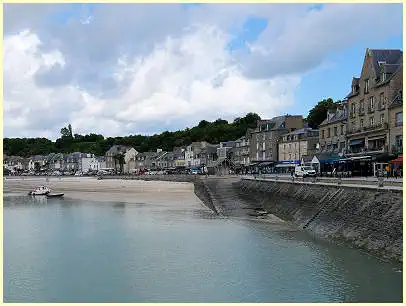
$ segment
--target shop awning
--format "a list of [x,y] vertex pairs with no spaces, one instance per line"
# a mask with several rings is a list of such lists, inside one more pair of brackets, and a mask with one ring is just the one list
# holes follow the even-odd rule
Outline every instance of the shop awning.
[[389,162],[392,164],[403,164],[403,156],[401,156],[397,158]]
[[275,168],[290,167],[295,167],[298,165],[296,164],[279,164],[275,166],[277,167]]
[[360,156],[356,157],[352,157],[349,159],[354,160],[358,160],[369,159],[373,158],[370,156]]
[[386,135],[379,135],[381,136],[369,137],[368,136],[368,141],[371,141],[376,140],[386,138]]
[[263,163],[258,163],[260,164],[257,166],[262,167],[268,166],[274,164],[274,162],[261,162]]
[[337,156],[338,157],[329,157],[329,158],[324,160],[320,160],[320,163],[323,164],[331,164],[335,161],[339,161],[341,158]]
[[351,146],[356,145],[360,145],[362,142],[362,140],[358,139],[356,140],[351,140],[349,145]]

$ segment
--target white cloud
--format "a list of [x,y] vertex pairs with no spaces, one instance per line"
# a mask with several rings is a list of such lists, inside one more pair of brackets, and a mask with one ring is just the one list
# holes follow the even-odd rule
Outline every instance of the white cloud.
[[[219,117],[230,119],[254,110],[263,115],[277,115],[284,105],[293,102],[292,92],[299,82],[299,78],[276,78],[272,80],[250,80],[243,76],[231,56],[224,48],[228,41],[228,36],[217,28],[200,26],[191,28],[180,38],[169,38],[161,44],[157,45],[152,53],[145,57],[137,56],[130,59],[123,56],[117,60],[116,75],[120,88],[120,93],[117,97],[109,99],[101,99],[90,94],[77,86],[65,85],[54,88],[43,88],[36,85],[34,77],[36,72],[45,67],[49,68],[55,65],[64,65],[64,59],[56,49],[48,53],[40,53],[38,47],[41,43],[35,34],[24,31],[17,35],[4,38],[5,56],[9,61],[4,70],[5,78],[9,81],[8,87],[12,89],[5,97],[5,133],[14,136],[22,136],[29,131],[28,135],[43,135],[42,127],[50,131],[48,135],[55,137],[63,125],[71,122],[76,132],[98,132],[108,135],[135,133],[152,122],[163,127],[171,125],[172,120],[178,121],[183,119],[184,124],[193,124],[202,119],[215,119]],[[222,75],[220,87],[213,81]],[[15,113],[19,114],[18,120],[13,119]],[[16,92],[17,87],[22,87],[20,91]]]
[[[294,91],[299,85],[303,75],[326,65],[325,58],[331,53],[354,43],[368,31],[367,41],[399,32],[401,19],[395,12],[394,6],[365,6],[361,9],[343,5],[329,5],[318,11],[309,11],[305,5],[206,5],[185,9],[178,5],[111,5],[99,5],[91,11],[81,8],[68,21],[51,28],[48,19],[50,12],[58,12],[67,6],[46,5],[43,10],[36,8],[30,16],[25,13],[22,5],[8,5],[5,12],[4,59],[4,131],[6,137],[58,136],[61,127],[71,122],[76,133],[98,132],[108,136],[153,132],[190,126],[203,119],[212,120],[219,118],[232,119],[252,111],[268,118],[284,112],[287,107],[294,104]],[[240,29],[248,16],[257,16],[268,19],[269,26],[256,41],[250,44],[251,55],[227,51],[226,47],[236,29]],[[386,24],[369,32],[370,20],[386,20]]]

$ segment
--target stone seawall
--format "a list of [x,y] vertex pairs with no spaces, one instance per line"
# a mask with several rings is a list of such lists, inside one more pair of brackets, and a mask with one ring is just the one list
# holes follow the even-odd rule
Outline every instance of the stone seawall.
[[402,191],[373,188],[351,187],[338,185],[334,186],[286,181],[272,181],[245,179],[234,177],[210,177],[186,175],[159,175],[155,176],[105,177],[112,178],[188,182],[194,183],[194,189],[195,193],[205,205],[218,214],[226,216],[250,216],[252,211],[261,208],[286,221],[290,221],[298,227],[322,237],[339,243],[343,242],[383,258],[402,262],[402,243],[403,239],[402,228],[403,224],[402,215]]
[[341,186],[325,186],[314,184],[304,184],[289,182],[259,181],[244,179],[239,182],[238,186],[245,194],[249,194],[257,199],[265,209],[283,219],[291,221],[299,227],[307,230],[323,237],[338,241],[344,241],[354,246],[368,251],[381,257],[402,262],[402,210],[403,200],[401,191],[349,187]]

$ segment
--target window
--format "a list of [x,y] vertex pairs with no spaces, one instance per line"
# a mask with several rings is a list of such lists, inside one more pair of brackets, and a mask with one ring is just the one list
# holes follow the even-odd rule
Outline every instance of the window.
[[330,138],[331,136],[331,132],[329,127],[327,131],[328,131],[328,136],[326,137]]
[[344,125],[341,125],[341,135],[344,135]]
[[384,93],[380,93],[380,103],[381,107],[384,107],[385,105],[384,97]]
[[369,100],[370,102],[370,104],[369,105],[371,110],[375,109],[374,108],[374,98],[372,95]]
[[397,135],[395,141],[396,141],[396,145],[398,148],[402,148],[403,144],[403,139],[402,135]]
[[325,136],[325,130],[322,130],[322,137],[324,140]]
[[355,113],[355,104],[351,104],[351,109],[352,113]]
[[374,117],[370,117],[370,126],[373,126],[374,124]]
[[340,142],[340,148],[343,149],[345,148],[345,142]]
[[364,126],[364,121],[362,118],[360,121],[360,128],[362,129]]
[[334,127],[334,136],[337,136],[337,127]]
[[369,79],[366,79],[364,83],[364,87],[365,85],[364,89],[364,93],[368,93],[369,91]]
[[401,126],[403,123],[403,115],[402,117],[403,113],[401,112],[397,112],[399,113],[396,113],[395,121],[396,126]]
[[360,105],[360,110],[363,111],[364,109],[364,100],[361,100]]
[[262,145],[262,149],[265,150],[265,142],[263,142]]
[[380,123],[383,124],[384,122],[384,114],[381,114],[380,117]]

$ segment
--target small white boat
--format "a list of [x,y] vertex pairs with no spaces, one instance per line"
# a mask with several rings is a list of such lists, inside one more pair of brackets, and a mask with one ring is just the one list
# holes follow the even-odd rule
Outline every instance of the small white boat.
[[44,186],[39,186],[33,191],[31,191],[27,194],[32,195],[46,195],[50,193],[51,191],[48,187]]

